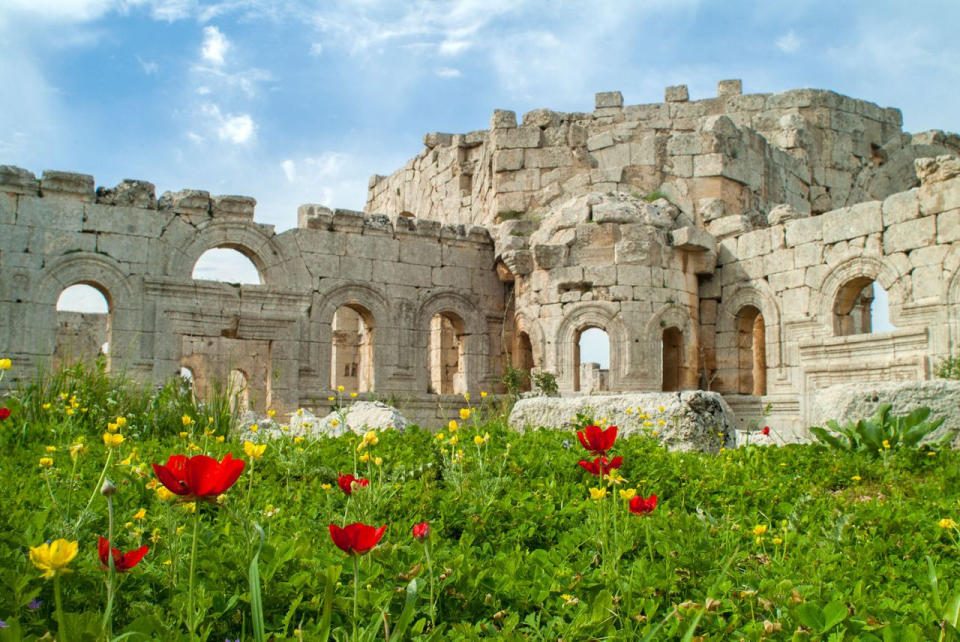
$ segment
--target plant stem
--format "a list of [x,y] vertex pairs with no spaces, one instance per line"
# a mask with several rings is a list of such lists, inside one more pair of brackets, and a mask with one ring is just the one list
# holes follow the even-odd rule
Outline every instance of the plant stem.
[[359,561],[358,556],[352,554],[354,570],[354,593],[353,616],[353,638],[354,642],[357,640],[358,598],[359,572]]
[[115,565],[112,552],[113,536],[114,514],[112,502],[112,497],[107,496],[108,512],[108,570],[107,593],[107,603],[101,630],[106,634],[106,639],[109,640],[113,637],[112,632],[112,611],[114,599]]
[[435,605],[434,582],[434,577],[428,542],[424,542],[424,550],[430,578],[430,606],[431,628],[435,627]]
[[56,617],[58,624],[58,636],[62,642],[67,642],[67,637],[65,629],[62,604],[60,584],[60,576],[58,572],[54,577],[54,591],[55,599]]
[[80,454],[78,453],[72,458],[73,462],[69,480],[67,500],[65,514],[65,521],[70,519],[70,514],[72,507],[72,499],[74,488],[76,470]]
[[196,626],[195,622],[196,618],[194,607],[195,575],[195,565],[197,553],[197,547],[200,516],[200,507],[195,505],[194,524],[192,540],[188,590],[188,604],[187,623],[191,641],[196,639],[195,634]]
[[113,452],[112,447],[108,451],[107,457],[105,461],[103,469],[97,482],[94,486],[93,491],[85,507],[78,516],[78,520],[75,528],[79,526],[84,514],[88,511],[94,499],[101,488],[105,478]]

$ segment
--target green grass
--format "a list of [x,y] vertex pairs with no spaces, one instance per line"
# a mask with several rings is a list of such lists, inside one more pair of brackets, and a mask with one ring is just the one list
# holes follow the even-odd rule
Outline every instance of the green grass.
[[[335,485],[337,472],[353,472],[360,436],[297,443],[289,437],[273,442],[218,505],[202,505],[197,558],[201,639],[253,639],[248,571],[260,541],[254,522],[266,532],[257,560],[266,635],[277,640],[318,640],[327,623],[334,639],[349,639],[353,612],[353,563],[331,543],[327,525],[357,521],[389,527],[380,545],[361,560],[358,614],[361,639],[384,639],[384,617],[395,629],[409,597],[413,611],[404,637],[415,639],[680,639],[686,634],[712,639],[938,640],[943,604],[960,591],[957,532],[937,525],[942,518],[960,519],[960,457],[954,452],[900,451],[881,461],[813,446],[751,447],[718,455],[667,452],[648,436],[617,440],[612,454],[624,456],[624,486],[659,495],[657,510],[643,518],[630,514],[617,494],[600,501],[589,500],[589,487],[598,483],[575,463],[587,457],[571,431],[510,432],[498,416],[463,421],[456,447],[414,427],[405,434],[382,433],[370,452],[384,464],[360,463],[358,471],[372,482],[348,501]],[[96,555],[96,537],[107,532],[106,502],[98,493],[84,512],[107,456],[101,437],[108,421],[126,416],[125,440],[106,473],[117,486],[115,545],[126,551],[146,542],[152,549],[141,564],[123,576],[114,605],[114,634],[133,633],[128,639],[188,640],[185,626],[192,517],[177,503],[163,501],[147,485],[154,477],[149,465],[176,453],[243,454],[242,444],[229,437],[218,443],[224,417],[214,417],[212,434],[204,437],[208,413],[177,386],[151,391],[95,373],[75,371],[20,390],[5,401],[13,415],[0,425],[0,621],[0,640],[35,639],[58,631],[52,586],[28,560],[29,547],[60,537],[80,541],[80,553],[61,579],[69,640],[96,639],[106,601],[105,577]],[[422,546],[411,538],[411,526],[423,520],[432,524],[431,554],[436,584],[436,626],[430,626],[429,581]],[[88,448],[74,467],[68,448],[80,438]],[[925,557],[930,556],[938,576],[938,610]],[[182,438],[184,413],[198,420]],[[472,438],[487,432],[492,436],[479,451]],[[45,455],[55,459],[52,469],[37,466]],[[78,408],[68,417],[65,410],[75,394]],[[752,530],[758,525],[768,527],[759,542]],[[131,519],[140,508],[147,508],[143,521]]]

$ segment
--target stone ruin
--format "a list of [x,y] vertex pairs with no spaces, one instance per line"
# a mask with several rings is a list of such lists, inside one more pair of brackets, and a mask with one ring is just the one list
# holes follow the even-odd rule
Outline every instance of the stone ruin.
[[[939,131],[905,134],[899,111],[818,89],[743,95],[740,81],[720,81],[717,97],[691,102],[685,86],[668,87],[662,104],[624,105],[620,92],[597,93],[594,111],[568,114],[537,108],[518,121],[514,112],[495,110],[488,129],[461,134],[427,133],[423,151],[390,176],[372,176],[364,213],[303,204],[296,228],[280,233],[253,220],[254,199],[188,190],[156,196],[153,184],[128,180],[111,189],[95,188],[92,176],[46,170],[40,179],[18,167],[0,166],[0,352],[12,358],[21,376],[75,353],[109,346],[109,367],[158,383],[188,368],[199,391],[214,381],[240,380],[253,410],[329,409],[326,399],[337,385],[395,401],[411,419],[431,426],[467,392],[500,391],[505,365],[556,374],[561,393],[708,390],[721,393],[741,422],[759,421],[802,437],[819,391],[838,384],[928,381],[938,360],[952,354],[960,339],[960,136]],[[209,248],[235,248],[255,264],[262,283],[241,285],[193,279],[193,265]],[[105,295],[110,313],[99,317],[55,311],[59,294],[73,284],[90,284]],[[610,342],[609,372],[580,362],[579,335],[591,327],[606,331]],[[871,332],[874,283],[887,292],[893,331]]]

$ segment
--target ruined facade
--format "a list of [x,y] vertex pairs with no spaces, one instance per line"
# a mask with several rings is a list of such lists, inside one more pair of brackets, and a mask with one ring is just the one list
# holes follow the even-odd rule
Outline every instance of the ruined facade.
[[[625,106],[619,92],[596,94],[596,109],[587,113],[528,112],[519,124],[513,112],[495,111],[488,131],[426,135],[424,150],[391,176],[371,178],[365,213],[302,205],[297,228],[279,234],[253,221],[253,199],[188,190],[155,198],[152,184],[134,181],[95,191],[92,176],[47,171],[41,178],[11,166],[0,169],[0,349],[22,365],[48,361],[61,343],[55,303],[64,287],[85,282],[105,293],[111,314],[94,326],[108,334],[110,364],[158,381],[188,367],[198,385],[240,373],[255,409],[321,405],[335,386],[402,397],[412,417],[427,422],[440,396],[496,389],[505,365],[553,372],[562,392],[709,389],[723,393],[742,420],[757,420],[800,435],[816,390],[851,381],[923,380],[960,340],[960,137],[942,132],[903,133],[899,111],[820,90],[742,95],[739,81],[722,81],[716,98],[690,102],[685,86],[667,88],[664,104]],[[252,259],[262,284],[240,286],[192,279],[192,268],[203,251],[218,247],[234,248]],[[610,341],[609,373],[581,364],[578,338],[589,327],[606,331]],[[887,293],[893,331],[875,332],[870,310],[877,285]]]

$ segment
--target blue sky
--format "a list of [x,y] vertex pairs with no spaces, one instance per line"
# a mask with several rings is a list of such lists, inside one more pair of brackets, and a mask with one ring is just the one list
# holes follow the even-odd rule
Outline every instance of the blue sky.
[[960,129],[960,48],[955,44],[960,2],[770,2],[673,0],[562,2],[502,0],[443,2],[380,0],[221,0],[1,0],[0,5],[0,85],[6,94],[0,105],[0,162],[34,170],[59,169],[93,174],[98,185],[112,186],[125,177],[150,180],[162,191],[192,188],[257,197],[257,220],[284,230],[295,225],[297,206],[307,201],[362,210],[369,175],[392,172],[419,151],[424,132],[460,132],[486,128],[493,109],[590,111],[596,91],[621,90],[628,104],[660,102],[666,85],[688,84],[693,99],[715,95],[717,80],[742,77],[745,92],[773,92],[802,87],[826,88],[903,110],[906,130]]

